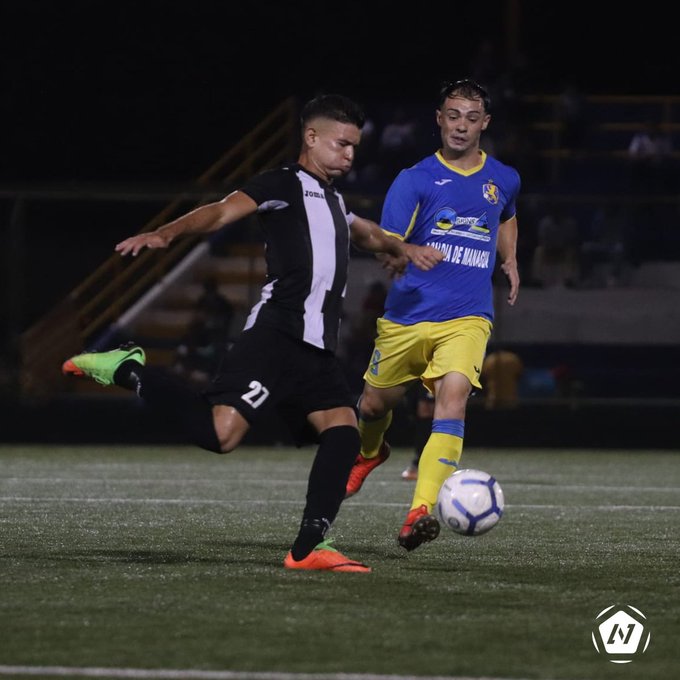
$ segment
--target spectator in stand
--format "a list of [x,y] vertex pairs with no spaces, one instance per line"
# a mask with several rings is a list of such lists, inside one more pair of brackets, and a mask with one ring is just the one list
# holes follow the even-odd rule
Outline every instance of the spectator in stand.
[[607,203],[599,208],[595,213],[589,227],[589,231],[582,243],[580,268],[582,285],[589,287],[611,287],[624,283],[629,263],[628,258],[631,227],[628,218],[628,212],[613,204]]
[[234,315],[234,305],[220,293],[217,280],[213,277],[207,277],[203,283],[203,292],[197,301],[194,317],[186,333],[177,348],[174,369],[177,373],[188,377],[197,382],[206,384],[217,369],[218,360],[230,342],[231,328]]
[[535,249],[532,264],[532,279],[535,284],[542,287],[570,287],[576,285],[579,277],[578,266],[578,226],[575,220],[569,216],[561,205],[554,205],[551,210],[540,219],[537,226],[537,245]]
[[628,149],[628,155],[631,162],[631,182],[633,191],[656,192],[671,190],[674,185],[670,164],[672,156],[672,141],[669,135],[665,132],[660,124],[653,122],[648,122],[644,127],[632,136]]
[[566,82],[558,97],[557,108],[557,114],[561,135],[561,147],[571,151],[578,151],[584,148],[587,138],[589,123],[585,98],[578,87],[572,82]]
[[417,122],[410,118],[405,108],[399,106],[394,109],[392,120],[385,125],[380,135],[379,148],[380,159],[385,175],[391,180],[402,168],[411,166],[417,159]]
[[501,409],[511,409],[517,407],[519,400],[519,385],[524,369],[523,362],[517,354],[508,350],[498,349],[488,353],[482,366],[481,378],[484,389],[485,407],[490,410]]

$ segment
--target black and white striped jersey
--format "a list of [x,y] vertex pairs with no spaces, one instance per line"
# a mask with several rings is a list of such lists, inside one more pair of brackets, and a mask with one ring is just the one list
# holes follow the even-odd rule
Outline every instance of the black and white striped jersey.
[[345,295],[349,260],[349,227],[355,216],[347,211],[342,196],[333,187],[298,164],[291,164],[261,174],[248,181],[240,190],[252,198],[258,204],[258,214],[264,233],[266,249],[267,277],[260,299],[250,312],[244,330],[258,324],[273,326],[290,335],[314,346],[332,351],[337,348],[342,302]]

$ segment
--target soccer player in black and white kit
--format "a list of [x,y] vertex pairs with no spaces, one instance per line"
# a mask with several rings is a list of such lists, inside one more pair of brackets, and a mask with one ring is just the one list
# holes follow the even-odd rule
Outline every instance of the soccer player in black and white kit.
[[330,546],[325,537],[339,510],[352,464],[361,450],[353,399],[335,355],[342,303],[347,281],[350,241],[363,250],[383,254],[387,265],[399,272],[409,262],[426,271],[441,261],[441,252],[428,246],[412,246],[385,234],[376,223],[350,213],[332,182],[350,171],[365,119],[362,110],[351,100],[339,95],[322,95],[308,102],[302,109],[302,146],[297,162],[260,174],[220,201],[204,205],[155,230],[125,239],[115,247],[120,254],[136,256],[143,248],[164,248],[181,235],[211,233],[256,212],[259,216],[266,243],[267,278],[259,302],[253,307],[241,336],[226,354],[211,384],[202,394],[162,369],[146,366],[143,349],[132,344],[109,352],[79,354],[64,362],[64,374],[89,377],[105,385],[115,384],[135,391],[148,403],[161,409],[201,448],[218,453],[232,452],[253,424],[267,422],[274,408],[283,416],[299,444],[309,441],[309,431],[319,444],[309,475],[305,506],[299,532],[283,562],[286,568],[362,572],[371,571],[366,565],[350,559]]

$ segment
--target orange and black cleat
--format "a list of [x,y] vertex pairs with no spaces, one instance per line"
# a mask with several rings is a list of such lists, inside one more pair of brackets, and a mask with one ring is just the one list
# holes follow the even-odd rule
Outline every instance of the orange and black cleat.
[[408,551],[414,550],[423,543],[436,539],[440,531],[440,526],[438,521],[435,516],[431,514],[426,505],[424,504],[410,510],[398,537],[398,543]]

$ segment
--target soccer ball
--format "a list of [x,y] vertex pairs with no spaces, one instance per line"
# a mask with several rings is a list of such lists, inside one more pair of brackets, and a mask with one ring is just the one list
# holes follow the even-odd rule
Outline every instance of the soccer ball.
[[473,536],[485,533],[494,527],[501,518],[504,508],[504,495],[502,489],[496,479],[486,472],[474,469],[460,469],[449,476],[442,485],[438,494],[436,510],[442,524],[459,534]]

